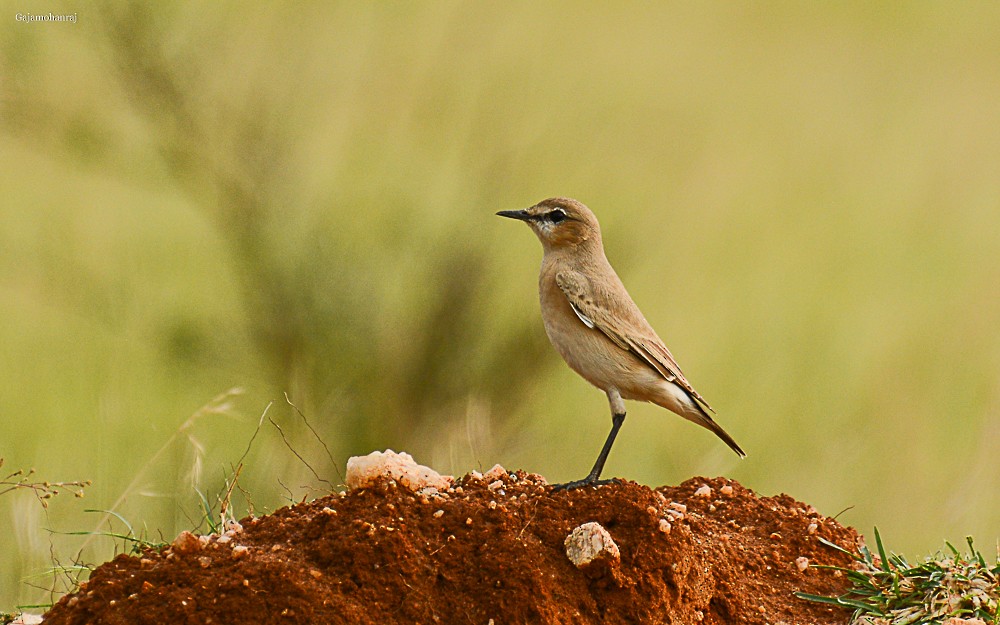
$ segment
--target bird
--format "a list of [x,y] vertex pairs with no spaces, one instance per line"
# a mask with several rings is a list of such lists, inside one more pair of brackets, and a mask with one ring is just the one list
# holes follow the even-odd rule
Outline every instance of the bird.
[[607,395],[612,415],[612,428],[590,473],[583,479],[555,485],[560,491],[612,483],[614,479],[600,480],[607,458],[626,416],[625,400],[636,400],[656,404],[713,432],[742,458],[747,455],[736,442],[709,414],[716,412],[687,380],[673,356],[642,314],[606,257],[598,220],[592,211],[580,201],[564,197],[552,197],[523,210],[502,210],[496,215],[525,222],[542,243],[543,255],[539,277],[539,293],[542,321],[549,340],[571,369]]

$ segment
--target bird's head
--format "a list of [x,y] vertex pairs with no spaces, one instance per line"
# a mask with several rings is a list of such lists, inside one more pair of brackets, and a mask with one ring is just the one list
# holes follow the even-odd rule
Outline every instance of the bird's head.
[[499,211],[496,215],[521,220],[528,224],[539,239],[546,251],[582,245],[587,242],[601,244],[599,224],[593,213],[582,203],[570,198],[557,197],[544,200],[529,208],[522,210]]

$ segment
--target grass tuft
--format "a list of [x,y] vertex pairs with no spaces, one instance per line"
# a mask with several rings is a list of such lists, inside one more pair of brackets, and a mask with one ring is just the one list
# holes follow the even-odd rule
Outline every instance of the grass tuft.
[[975,549],[972,537],[966,537],[969,553],[963,553],[946,541],[947,552],[939,552],[912,566],[903,556],[886,551],[877,527],[874,534],[878,556],[862,545],[856,554],[820,538],[823,544],[851,556],[855,562],[852,568],[819,566],[842,571],[853,584],[853,588],[843,595],[833,597],[796,593],[801,599],[834,605],[854,610],[850,625],[908,625],[939,624],[950,618],[979,619],[988,624],[1000,625],[1000,583],[1000,562],[990,567],[980,552]]
[[146,549],[160,550],[166,546],[165,542],[152,540],[147,537],[148,533],[144,528],[141,532],[136,533],[132,526],[124,516],[112,510],[88,509],[84,512],[103,514],[105,519],[115,518],[124,525],[127,531],[124,533],[120,532],[95,530],[89,531],[75,531],[53,532],[70,536],[86,536],[91,537],[95,536],[106,537],[122,542],[123,547],[122,552],[137,556],[142,554]]

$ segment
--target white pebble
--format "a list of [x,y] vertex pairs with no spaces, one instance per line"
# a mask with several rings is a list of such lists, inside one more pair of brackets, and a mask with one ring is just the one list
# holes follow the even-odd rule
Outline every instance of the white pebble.
[[500,464],[496,464],[484,474],[484,478],[488,481],[501,480],[508,476],[508,472]]
[[694,494],[695,496],[704,497],[710,497],[712,493],[712,489],[707,485],[703,485],[697,489]]
[[347,463],[345,482],[350,490],[354,490],[369,487],[382,478],[387,478],[414,492],[427,488],[446,490],[455,479],[451,476],[443,476],[430,468],[417,464],[411,456],[404,452],[396,453],[390,449],[383,452],[375,451],[365,456],[351,457]]
[[598,559],[620,560],[620,550],[606,529],[596,522],[589,522],[575,528],[565,540],[564,545],[567,557],[578,568],[585,566]]
[[197,552],[204,546],[197,536],[186,530],[184,530],[172,541],[171,545],[174,552],[181,554],[187,554]]

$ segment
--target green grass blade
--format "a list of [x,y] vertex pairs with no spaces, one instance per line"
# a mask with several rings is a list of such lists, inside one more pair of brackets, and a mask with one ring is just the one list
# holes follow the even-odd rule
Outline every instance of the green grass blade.
[[891,573],[890,562],[886,554],[878,528],[875,525],[874,530],[874,535],[878,552],[880,557],[882,570],[887,573]]
[[797,598],[813,602],[833,605],[842,606],[838,597],[830,597],[801,592],[797,591],[793,593]]

